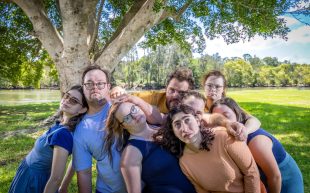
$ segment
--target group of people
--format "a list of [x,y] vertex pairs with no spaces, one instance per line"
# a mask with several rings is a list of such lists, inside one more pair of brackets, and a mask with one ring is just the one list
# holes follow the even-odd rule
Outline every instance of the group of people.
[[[206,97],[194,90],[195,86],[192,71],[187,68],[178,68],[168,76],[165,91],[151,91],[127,94],[124,89],[117,87],[111,89],[109,72],[94,64],[85,69],[82,76],[82,85],[73,86],[63,95],[59,109],[59,118],[51,128],[38,138],[33,149],[21,163],[11,185],[9,192],[14,193],[26,192],[37,193],[57,192],[62,193],[68,192],[68,187],[76,171],[79,192],[86,193],[92,192],[92,159],[96,160],[97,179],[96,184],[96,193],[120,193],[124,192],[133,193],[167,193],[242,192],[303,193],[303,181],[301,173],[295,161],[285,150],[279,141],[268,132],[260,128],[261,123],[257,118],[244,111],[233,99],[226,97],[226,79],[220,71],[210,71],[203,78],[202,84]],[[67,159],[72,153],[72,159],[65,174]]]

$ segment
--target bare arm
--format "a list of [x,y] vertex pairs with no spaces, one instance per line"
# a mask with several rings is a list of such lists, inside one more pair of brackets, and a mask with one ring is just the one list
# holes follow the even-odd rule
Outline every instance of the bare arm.
[[202,123],[205,127],[209,127],[222,126],[226,128],[229,134],[230,134],[236,138],[237,140],[242,141],[246,140],[248,134],[244,125],[240,123],[236,122],[232,122],[230,121],[222,115],[217,113],[209,114],[210,113],[205,113],[202,117]]
[[261,124],[261,122],[255,117],[251,115],[247,115],[249,116],[246,122],[245,123],[245,127],[247,128],[247,132],[249,133],[253,133],[254,132],[258,129],[260,128]]
[[58,191],[58,193],[68,193],[68,189],[69,185],[71,182],[75,172],[72,166],[72,160],[71,160],[67,168],[67,170],[64,178],[62,182]]
[[127,192],[130,193],[141,193],[142,191],[141,175],[142,167],[142,155],[140,151],[135,147],[131,145],[128,145],[124,150],[122,154],[121,163],[121,170],[124,180],[126,184]]
[[153,106],[146,102],[142,99],[136,96],[131,95],[127,94],[125,94],[118,96],[115,100],[115,101],[126,102],[130,102],[135,104],[140,107],[145,114],[148,122],[151,124],[158,124],[162,125],[164,122],[164,114],[160,113],[160,112],[157,107]]
[[263,171],[266,176],[268,185],[269,192],[272,193],[280,193],[281,191],[281,186],[282,182],[280,170],[279,171],[278,165],[272,151],[272,145],[273,147],[272,140],[267,137],[262,135],[259,135],[254,138],[251,141],[248,145],[254,158],[256,162],[260,167]]
[[91,168],[89,168],[84,170],[78,171],[77,170],[77,175],[78,185],[79,193],[91,193],[92,191],[92,173]]
[[56,146],[55,144],[53,151],[53,157],[52,166],[51,175],[45,187],[44,192],[45,193],[55,193],[58,189],[62,181],[62,180],[66,166],[68,155],[69,152],[65,149],[59,146]]

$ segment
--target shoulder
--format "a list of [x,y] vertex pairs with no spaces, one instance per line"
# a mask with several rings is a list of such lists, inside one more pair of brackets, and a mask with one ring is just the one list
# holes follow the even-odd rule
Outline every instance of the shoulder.
[[214,141],[217,143],[230,144],[236,141],[235,137],[234,137],[228,133],[227,129],[225,127],[219,126],[218,127],[214,127],[212,130],[215,135],[215,137]]
[[71,139],[73,138],[72,133],[66,126],[61,126],[57,129],[53,131],[55,132],[52,134],[52,138],[67,138]]
[[259,135],[255,136],[248,144],[248,145],[252,150],[252,148],[257,149],[262,149],[262,150],[266,148],[272,148],[273,143],[271,139],[268,136],[264,135]]
[[216,136],[217,137],[227,138],[230,137],[230,134],[228,133],[226,128],[221,126],[217,126],[217,127],[212,128],[212,130]]
[[121,160],[121,166],[125,167],[135,165],[138,163],[141,163],[142,159],[142,155],[139,149],[136,147],[132,145],[127,145],[123,151],[122,153]]

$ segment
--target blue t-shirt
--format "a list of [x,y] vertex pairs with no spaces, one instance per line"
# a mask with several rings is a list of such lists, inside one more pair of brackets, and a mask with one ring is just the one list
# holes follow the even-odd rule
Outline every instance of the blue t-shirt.
[[26,161],[29,166],[40,170],[50,170],[52,165],[53,153],[53,148],[55,145],[63,148],[67,150],[70,155],[72,153],[73,143],[73,139],[72,134],[68,129],[67,127],[62,125],[58,122],[55,122],[57,123],[46,132],[37,139],[33,148],[30,153],[26,156]]
[[169,152],[153,142],[135,139],[129,139],[128,144],[138,148],[143,156],[142,163],[142,171],[141,178],[145,184],[144,193],[194,193],[195,189],[194,187],[182,172],[177,158],[170,153]]
[[106,120],[111,103],[107,103],[98,113],[90,115],[86,114],[81,121],[77,126],[74,133],[73,158],[73,166],[77,172],[79,171],[91,168],[92,164],[92,158],[98,161],[96,165],[97,169],[97,176],[96,189],[101,192],[126,192],[126,188],[120,171],[120,154],[114,147],[112,152],[113,156],[112,165],[108,157],[103,150],[104,144],[105,128]]

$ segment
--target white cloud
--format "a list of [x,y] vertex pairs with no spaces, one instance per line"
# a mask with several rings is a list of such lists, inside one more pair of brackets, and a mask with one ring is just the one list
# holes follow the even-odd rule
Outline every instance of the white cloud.
[[[305,63],[310,63],[310,27],[303,25],[301,27],[293,29],[288,35],[288,40],[286,41],[280,38],[272,38],[265,39],[261,37],[256,36],[248,42],[241,42],[233,44],[227,45],[222,38],[220,38],[213,40],[207,40],[207,47],[205,53],[210,55],[218,53],[223,57],[235,57],[233,56],[242,57],[244,53],[248,53],[253,56],[255,55],[261,58],[269,56],[273,57],[277,57],[280,61],[289,60],[292,62]],[[297,25],[301,24],[295,19],[288,16],[288,23],[292,25]]]

